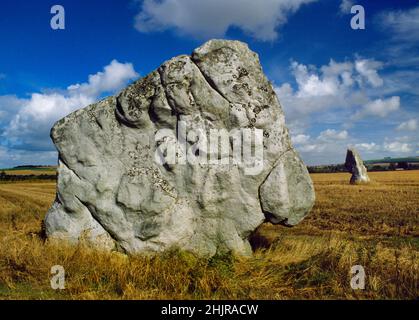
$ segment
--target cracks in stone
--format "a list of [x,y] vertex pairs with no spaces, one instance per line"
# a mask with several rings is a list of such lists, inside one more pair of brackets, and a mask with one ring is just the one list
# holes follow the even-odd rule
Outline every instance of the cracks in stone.
[[158,75],[159,75],[160,84],[162,88],[164,96],[168,106],[169,106],[172,111],[172,115],[173,113],[175,117],[176,115],[176,124],[175,128],[176,132],[176,136],[179,136],[178,127],[178,123],[180,120],[180,115],[181,115],[176,109],[174,105],[169,101],[168,96],[166,90],[165,84],[163,82],[163,72],[162,67],[159,67],[157,70]]
[[[166,90],[166,87],[164,83],[163,82],[163,71],[161,67],[160,66],[157,70],[157,74],[158,72],[161,87],[162,87],[165,98],[166,101],[168,105],[171,109],[174,114],[175,114],[178,119],[180,114],[179,114],[176,109],[169,100],[168,97]],[[151,105],[150,106],[151,108]]]
[[293,149],[294,148],[290,147],[288,148],[280,154],[276,160],[275,161],[273,166],[272,167],[271,172],[270,170],[269,175],[275,167],[276,167],[278,163],[285,154],[291,151],[293,151]]
[[95,122],[102,131],[104,130],[103,126],[102,125],[98,119],[97,118],[96,116],[95,118]]
[[102,125],[97,117],[94,112],[94,109],[91,109],[87,111],[87,114],[90,122],[97,125],[103,132],[104,129]]
[[[258,187],[258,194],[257,194],[260,207],[262,212],[265,216],[266,221],[272,221],[275,216],[271,213],[263,210],[260,192],[261,192],[261,188],[278,164],[282,157],[289,152],[294,149],[291,146],[284,151],[280,154],[274,162],[271,168],[262,182]],[[199,66],[191,56],[191,61],[193,62],[204,78],[208,85],[222,97],[231,105],[234,103],[228,99],[217,87],[215,83],[210,78],[205,75]],[[249,116],[247,111],[246,116],[252,127],[252,120]],[[287,218],[283,221],[279,221],[279,223],[286,222]],[[243,238],[244,239],[248,239],[250,235]]]
[[[236,104],[236,103],[229,100],[219,89],[212,79],[204,74],[204,73],[192,56],[190,58],[192,62],[197,68],[198,69],[208,85],[230,104],[230,106]],[[248,127],[253,128],[256,121],[256,118],[250,118],[248,114],[247,109],[248,106],[245,104],[241,104],[244,109],[246,109],[246,117],[250,123]]]
[[[265,216],[265,221],[272,222],[271,218],[275,216],[271,213],[267,211],[263,210],[263,208],[261,198],[261,188],[263,185],[267,180],[271,174],[272,172],[277,166],[282,157],[289,152],[293,150],[293,148],[289,147],[278,156],[271,168],[264,179],[261,183],[258,188],[258,198],[260,206],[262,212]],[[282,221],[278,222],[282,224]]]
[[[281,153],[275,161],[271,168],[269,172],[262,182],[259,186],[259,191],[260,189],[260,188],[265,182],[268,178],[269,176],[276,167],[283,156],[287,153],[293,150],[292,146]],[[260,197],[259,198],[260,200]]]
[[[98,219],[94,214],[92,210],[91,211],[87,203],[83,201],[76,195],[73,196],[87,209],[91,216],[93,220],[95,220],[103,229],[114,241],[117,246],[118,244],[118,242],[116,238],[102,225]],[[76,170],[72,170],[62,158],[60,154],[59,155],[59,159],[66,169],[67,169],[75,175],[76,175],[77,178],[82,181],[83,179],[74,171]],[[59,200],[59,203],[63,204],[61,199],[59,199],[59,193],[57,191],[57,197]]]
[[126,126],[130,128],[138,129],[138,127],[134,124],[127,120],[125,116],[123,115],[119,109],[120,104],[117,99],[115,110],[115,116],[118,121],[116,122],[121,123],[122,123]]
[[[263,210],[262,205],[260,193],[261,186],[264,184],[272,172],[276,167],[283,156],[287,153],[293,150],[293,148],[289,147],[278,156],[271,168],[262,182],[258,187],[258,198],[261,209],[268,221],[269,219],[268,215],[272,215],[272,214]],[[195,65],[211,88],[214,90],[221,96],[230,104],[233,104],[217,87],[215,83],[210,78],[205,75],[201,69],[196,61],[191,56],[191,60]],[[246,111],[246,116],[248,119],[250,123],[251,121]]]
[[205,75],[199,66],[194,60],[193,57],[190,57],[191,62],[195,65],[205,80],[208,85],[230,104],[232,103],[217,87],[213,80]]
[[[97,224],[101,226],[104,231],[111,237],[115,244],[116,246],[118,243],[118,241],[114,235],[102,224],[94,213],[94,210],[91,210],[88,203],[82,200],[76,195],[73,196],[78,200],[81,205],[86,208],[92,218]],[[122,247],[121,249],[123,249]]]
[[60,153],[59,156],[59,160],[64,166],[64,167],[74,174],[79,180],[83,180],[76,172],[76,171],[70,168],[66,162],[62,157]]

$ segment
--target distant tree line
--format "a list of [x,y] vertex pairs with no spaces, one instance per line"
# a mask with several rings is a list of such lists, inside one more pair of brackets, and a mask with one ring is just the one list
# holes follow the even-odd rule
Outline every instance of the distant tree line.
[[56,174],[52,174],[28,175],[12,175],[8,174],[4,171],[0,171],[0,181],[14,182],[15,181],[35,180],[55,180],[56,178]]
[[42,168],[46,168],[50,166],[42,165],[18,165],[20,166],[15,166],[14,169],[27,169]]
[[[369,172],[380,171],[408,170],[419,170],[419,163],[398,162],[400,163],[378,164],[364,164]],[[309,173],[330,173],[347,172],[347,170],[343,164],[337,164],[335,165],[307,166]]]
[[346,168],[345,168],[344,164],[339,164],[335,165],[330,165],[312,166],[308,166],[308,169],[309,173],[332,173],[343,172],[347,172]]

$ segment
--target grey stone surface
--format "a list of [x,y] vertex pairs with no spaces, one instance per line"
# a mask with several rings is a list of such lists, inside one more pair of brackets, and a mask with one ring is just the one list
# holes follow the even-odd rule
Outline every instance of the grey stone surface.
[[367,173],[367,170],[363,163],[363,162],[357,150],[353,148],[351,148],[347,150],[347,152],[345,164],[346,169],[352,174],[350,181],[350,184],[366,183],[370,182],[370,179]]
[[[159,252],[175,247],[190,251],[202,256],[212,256],[219,252],[231,251],[245,256],[252,253],[247,237],[265,221],[294,225],[301,221],[314,205],[314,189],[305,165],[292,147],[282,110],[271,84],[263,73],[257,54],[249,50],[246,44],[236,41],[211,40],[193,52],[191,56],[180,56],[167,61],[157,70],[129,86],[116,96],[108,98],[71,114],[56,123],[50,133],[59,153],[57,197],[45,220],[47,237],[76,243],[83,240],[108,250],[117,249],[131,254],[145,252]],[[224,129],[230,132],[235,129],[263,129],[263,158],[256,158],[263,165],[257,174],[246,174],[247,162],[233,163],[232,150],[219,156],[228,161],[224,164],[180,163],[159,164],[155,158],[155,150],[162,145],[193,144],[197,140],[179,131],[179,123],[185,123],[187,128],[199,130]],[[156,131],[168,128],[179,134],[171,140],[167,137],[155,139]],[[180,148],[176,159],[185,157]],[[231,137],[229,147],[233,145]]]

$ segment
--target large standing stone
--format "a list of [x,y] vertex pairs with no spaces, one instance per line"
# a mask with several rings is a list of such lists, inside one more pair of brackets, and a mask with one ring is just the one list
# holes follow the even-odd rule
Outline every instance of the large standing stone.
[[[251,254],[248,236],[265,221],[294,225],[301,221],[313,206],[315,197],[312,182],[304,164],[291,145],[282,110],[271,84],[264,75],[257,55],[243,43],[236,41],[211,40],[195,50],[191,56],[180,56],[167,61],[156,71],[132,84],[115,97],[111,97],[73,113],[56,123],[50,133],[59,153],[57,197],[45,220],[48,237],[78,242],[83,239],[108,249],[118,249],[128,253],[157,252],[175,247],[191,251],[202,256],[211,256],[219,252],[232,251],[239,254]],[[228,132],[226,148],[217,157],[218,164],[184,160],[189,156],[211,156],[215,149],[209,151],[196,141],[203,141],[187,132],[207,132],[211,129]],[[237,148],[236,142],[243,138],[244,155],[244,129],[253,134],[252,150],[260,146],[260,155],[235,162],[233,155],[242,156],[242,150]],[[166,161],[174,147],[176,163]]]
[[366,167],[365,167],[361,158],[357,150],[353,148],[351,148],[347,150],[347,152],[345,164],[346,169],[352,174],[350,181],[351,184],[366,183],[368,183],[370,180],[368,176]]

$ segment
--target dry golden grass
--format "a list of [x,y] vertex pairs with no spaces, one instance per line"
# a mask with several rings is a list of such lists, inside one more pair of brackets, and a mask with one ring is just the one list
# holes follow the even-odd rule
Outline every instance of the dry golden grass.
[[[186,252],[170,252],[158,257],[135,256],[130,258],[118,253],[105,253],[92,250],[81,245],[74,247],[44,242],[41,236],[41,222],[55,195],[55,182],[0,183],[0,298],[5,299],[280,299],[412,299],[418,298],[418,262],[419,246],[417,225],[419,220],[419,171],[371,173],[373,184],[358,186],[348,186],[349,174],[313,174],[317,198],[313,212],[299,226],[288,228],[264,224],[253,237],[253,242],[258,248],[252,258],[246,259],[227,256],[216,257],[210,260],[198,259]],[[64,266],[66,273],[66,290],[55,291],[50,288],[50,267],[57,264]],[[350,267],[357,264],[363,265],[366,272],[366,290],[352,290],[350,286]]]

